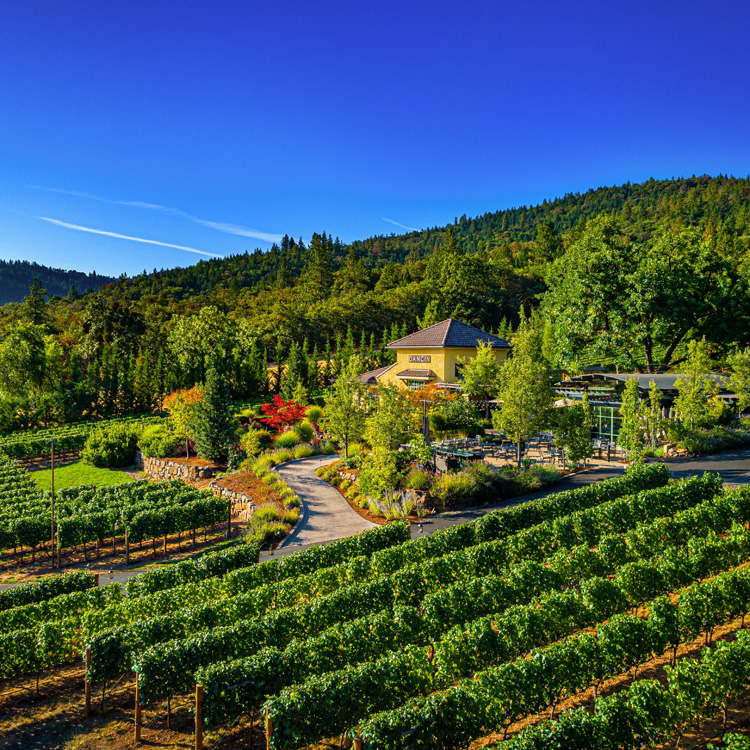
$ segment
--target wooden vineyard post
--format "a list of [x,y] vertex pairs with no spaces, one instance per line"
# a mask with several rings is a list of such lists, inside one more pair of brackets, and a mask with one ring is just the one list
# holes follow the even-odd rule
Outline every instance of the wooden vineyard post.
[[171,698],[171,696],[167,696],[167,728],[171,730],[172,726]]
[[163,548],[163,552],[165,559],[167,556],[167,544],[168,536],[166,532],[165,531],[164,539]]
[[91,683],[88,676],[91,662],[91,649],[88,645],[85,650],[85,717],[88,718],[91,712]]
[[129,545],[128,530],[128,526],[126,523],[125,528],[125,559],[126,565],[130,565],[129,552]]
[[139,681],[136,676],[135,710],[134,721],[134,738],[136,743],[140,743],[141,739],[142,715],[141,711]]
[[100,585],[100,573],[95,573],[95,583],[96,583],[95,587],[98,588]]
[[195,702],[195,750],[203,750],[203,686],[199,684],[196,685]]
[[355,737],[353,746],[354,750],[363,750],[364,746],[362,738],[358,737]]
[[271,750],[271,742],[273,731],[273,722],[271,718],[269,709],[266,709],[266,750]]
[[232,502],[231,497],[228,502],[228,516],[227,535],[227,539],[231,539],[231,532],[232,510]]

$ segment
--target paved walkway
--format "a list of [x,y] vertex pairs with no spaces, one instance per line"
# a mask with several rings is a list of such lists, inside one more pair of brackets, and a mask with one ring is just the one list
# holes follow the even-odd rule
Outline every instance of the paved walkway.
[[316,476],[314,472],[319,466],[331,463],[339,456],[315,456],[294,461],[278,467],[276,471],[287,484],[302,500],[303,514],[292,533],[286,537],[274,554],[281,555],[296,551],[305,547],[339,539],[375,526],[363,518],[353,510],[337,490]]

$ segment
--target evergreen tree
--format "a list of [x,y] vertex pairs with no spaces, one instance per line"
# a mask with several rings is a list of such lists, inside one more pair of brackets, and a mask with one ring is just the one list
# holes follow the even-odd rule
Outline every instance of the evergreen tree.
[[277,338],[275,355],[276,361],[276,369],[273,388],[273,392],[277,394],[281,392],[284,365],[283,360],[283,350],[281,340]]
[[303,358],[299,346],[296,341],[292,341],[281,381],[281,388],[280,393],[285,400],[291,400],[295,391],[300,385],[304,388],[306,381],[306,370],[307,363]]
[[311,293],[314,300],[320,301],[328,297],[333,285],[332,254],[332,242],[324,232],[321,236],[314,232],[304,273],[304,281]]
[[24,321],[33,325],[41,325],[48,331],[51,323],[51,319],[48,311],[46,299],[47,291],[43,287],[39,279],[35,277],[29,289],[29,293],[25,298],[21,306],[21,314]]
[[196,416],[194,430],[196,450],[200,457],[213,461],[221,461],[227,458],[229,446],[233,440],[236,427],[233,418],[228,390],[212,364],[208,369],[201,402],[196,409]]
[[290,271],[288,255],[286,250],[281,250],[280,255],[278,273],[277,271],[276,285],[277,289],[282,289],[291,286],[292,280]]

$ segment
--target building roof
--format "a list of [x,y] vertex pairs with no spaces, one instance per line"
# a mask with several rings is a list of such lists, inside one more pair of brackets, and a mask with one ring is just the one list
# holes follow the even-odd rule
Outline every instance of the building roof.
[[441,322],[395,341],[388,344],[387,348],[391,349],[414,348],[443,348],[447,347],[468,348],[475,348],[479,342],[489,344],[494,348],[511,348],[510,344],[505,340],[452,318],[450,318]]
[[[618,373],[599,373],[575,376],[558,384],[560,389],[569,389],[586,384],[595,385],[608,385],[620,391],[629,380],[637,379],[639,389],[645,391],[649,389],[651,382],[655,382],[661,391],[665,393],[676,392],[676,382],[679,377],[687,377],[683,374]],[[731,386],[727,377],[719,374],[712,373],[708,375],[718,384],[722,392],[731,392]]]
[[390,365],[371,371],[365,373],[360,376],[360,382],[364,384],[376,384],[378,378],[386,372],[395,366],[395,363]]
[[397,373],[396,377],[403,378],[422,378],[427,379],[437,377],[437,376],[431,369],[407,369]]

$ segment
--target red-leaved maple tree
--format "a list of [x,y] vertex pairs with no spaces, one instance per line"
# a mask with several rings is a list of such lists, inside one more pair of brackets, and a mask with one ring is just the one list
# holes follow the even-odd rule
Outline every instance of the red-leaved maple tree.
[[306,411],[306,407],[299,404],[291,400],[285,402],[281,396],[275,395],[272,403],[262,404],[261,411],[266,415],[262,420],[265,424],[278,430],[283,431],[298,422],[305,417]]

